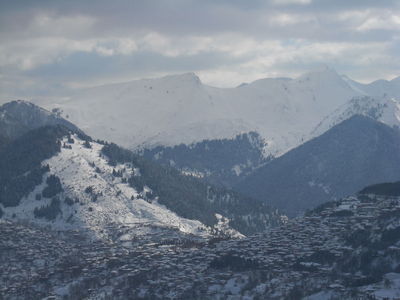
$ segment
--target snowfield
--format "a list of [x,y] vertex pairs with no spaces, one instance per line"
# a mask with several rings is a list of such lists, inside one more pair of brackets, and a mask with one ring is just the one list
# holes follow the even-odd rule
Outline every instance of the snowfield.
[[[140,172],[128,164],[120,164],[115,167],[110,166],[101,151],[102,145],[91,141],[91,148],[86,148],[83,141],[74,135],[74,143],[68,143],[66,138],[62,141],[71,149],[62,147],[60,153],[42,163],[49,166],[51,171],[44,176],[42,184],[38,186],[16,207],[3,208],[5,218],[15,218],[61,230],[70,229],[86,229],[94,233],[98,237],[107,237],[107,227],[124,226],[135,229],[134,234],[144,234],[156,227],[175,228],[185,233],[206,236],[208,235],[206,226],[198,221],[181,218],[156,201],[150,203],[143,199],[143,195],[122,181],[134,172]],[[34,217],[34,209],[49,204],[51,199],[42,198],[36,201],[35,196],[40,193],[46,185],[46,177],[53,173],[60,179],[64,191],[59,195],[62,213],[53,221]],[[64,200],[68,197],[74,201],[74,205],[67,205]],[[113,177],[113,170],[122,172],[122,177]],[[86,192],[89,186],[92,192]],[[144,190],[151,191],[147,186]]]

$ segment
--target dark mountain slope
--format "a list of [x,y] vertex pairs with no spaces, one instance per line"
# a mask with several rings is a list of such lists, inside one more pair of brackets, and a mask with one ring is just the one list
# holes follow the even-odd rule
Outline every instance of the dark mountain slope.
[[366,187],[360,191],[360,194],[372,194],[386,196],[392,196],[399,197],[400,195],[400,181],[395,182],[385,183],[376,184]]
[[8,144],[0,153],[0,202],[5,207],[18,205],[22,197],[30,193],[36,186],[42,182],[42,176],[49,170],[41,163],[46,159],[50,158],[60,151],[61,145],[59,141],[62,137],[69,134],[69,130],[61,126],[48,126],[33,130],[23,135],[14,141]]
[[107,156],[111,164],[122,163],[131,163],[140,170],[140,176],[132,176],[129,182],[136,190],[141,191],[145,186],[149,186],[154,193],[153,197],[159,197],[159,203],[163,204],[169,209],[186,218],[199,220],[203,223],[209,225],[215,225],[217,221],[215,214],[220,214],[229,219],[231,226],[242,233],[247,234],[262,231],[269,227],[280,223],[279,213],[267,205],[262,201],[243,196],[233,191],[228,190],[224,188],[210,185],[202,180],[195,177],[182,175],[179,171],[174,168],[166,166],[161,166],[120,147],[114,144],[108,144],[103,147],[102,152]]
[[7,137],[0,135],[0,152],[10,141]]
[[376,183],[400,180],[400,134],[398,130],[367,117],[356,115],[334,127],[322,135],[294,149],[257,170],[240,183],[237,187],[238,191],[266,202],[283,210],[292,216],[324,202],[355,193],[365,186]]
[[264,158],[263,151],[264,143],[258,132],[249,132],[238,135],[234,138],[230,139],[225,139],[207,140],[189,145],[181,144],[173,147],[159,146],[152,149],[144,149],[141,154],[145,157],[166,166],[172,166],[183,172],[194,174],[205,179],[214,184],[221,184],[227,186],[232,186],[243,178],[254,169],[270,160],[270,158]]

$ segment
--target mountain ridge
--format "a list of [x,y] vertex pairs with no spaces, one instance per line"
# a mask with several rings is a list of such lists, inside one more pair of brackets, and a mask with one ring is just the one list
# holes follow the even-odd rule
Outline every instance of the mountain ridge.
[[313,139],[260,167],[236,186],[238,191],[256,198],[261,199],[293,216],[320,203],[340,198],[354,193],[366,185],[400,179],[400,174],[397,169],[396,162],[400,164],[400,130],[388,126],[371,118],[360,115],[355,115],[333,127],[320,136]]
[[[279,154],[299,144],[319,121],[337,107],[359,93],[353,90],[334,70],[328,69],[309,73],[294,79],[264,79],[250,83],[240,88],[218,88],[205,85],[192,73],[173,75],[155,79],[137,80],[125,83],[87,89],[72,96],[67,100],[47,108],[58,108],[63,115],[94,137],[112,141],[131,149],[143,145],[147,146],[187,144],[207,139],[231,138],[244,132],[256,131],[270,142],[266,150],[271,155]],[[136,134],[130,133],[127,128],[136,128]],[[157,119],[157,124],[151,121]]]
[[30,102],[22,100],[18,100],[14,101],[8,102],[0,106],[0,135],[9,139],[13,139],[22,135],[30,130],[49,125],[61,125],[83,135],[83,132],[70,122],[60,117],[56,110],[52,112],[48,111],[41,107],[37,106]]

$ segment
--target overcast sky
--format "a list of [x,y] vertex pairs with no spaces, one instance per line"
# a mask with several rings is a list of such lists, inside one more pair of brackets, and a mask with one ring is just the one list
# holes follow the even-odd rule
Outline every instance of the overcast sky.
[[204,83],[216,86],[229,87],[260,78],[281,76],[293,77],[326,64],[340,72],[365,83],[379,78],[390,79],[400,75],[400,1],[372,0],[143,0],[100,0],[94,1],[52,0],[18,1],[0,0],[0,96],[25,98],[61,95],[74,88],[148,77],[155,77],[173,73],[195,72]]

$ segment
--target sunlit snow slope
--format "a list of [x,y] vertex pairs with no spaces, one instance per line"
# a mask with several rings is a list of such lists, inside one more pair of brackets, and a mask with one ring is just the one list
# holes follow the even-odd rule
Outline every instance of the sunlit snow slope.
[[[150,203],[143,199],[143,193],[139,193],[122,180],[137,171],[128,164],[120,164],[115,167],[109,165],[106,158],[101,154],[102,145],[94,142],[90,143],[92,148],[85,147],[83,141],[74,135],[74,143],[68,143],[66,138],[64,142],[67,147],[61,147],[61,152],[41,164],[50,166],[50,171],[44,176],[42,184],[21,201],[19,206],[3,208],[5,218],[15,218],[50,226],[55,229],[63,229],[85,228],[99,236],[106,235],[107,227],[112,226],[126,226],[135,228],[135,234],[143,233],[150,229],[145,225],[158,226],[172,228],[176,228],[183,232],[203,235],[205,227],[201,222],[185,219],[180,217],[155,201]],[[60,179],[63,190],[57,197],[60,201],[61,213],[57,215],[56,219],[51,221],[41,218],[34,218],[34,209],[51,204],[51,199],[43,198],[39,200],[35,199],[36,195],[41,193],[46,186],[46,179],[50,174],[55,175]],[[113,176],[113,171],[122,173],[122,177]],[[75,203],[71,205],[66,204],[66,198],[70,199]]]

